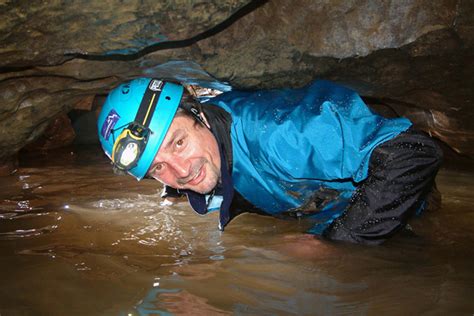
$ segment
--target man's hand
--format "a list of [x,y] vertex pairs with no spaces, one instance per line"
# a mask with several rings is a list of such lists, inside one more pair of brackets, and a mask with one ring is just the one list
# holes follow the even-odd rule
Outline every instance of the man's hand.
[[173,205],[178,202],[179,202],[179,198],[175,197],[167,197],[163,199],[160,204],[162,206],[169,206]]

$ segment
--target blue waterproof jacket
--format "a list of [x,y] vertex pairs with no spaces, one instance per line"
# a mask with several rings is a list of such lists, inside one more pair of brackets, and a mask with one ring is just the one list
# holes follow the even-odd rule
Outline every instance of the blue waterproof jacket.
[[[230,113],[232,118],[231,135],[233,161],[231,173],[231,180],[235,189],[247,200],[268,214],[274,215],[305,206],[317,192],[330,190],[337,193],[329,203],[325,203],[313,216],[319,222],[313,232],[319,233],[343,212],[358,183],[367,178],[370,155],[376,146],[394,137],[411,126],[410,121],[404,118],[388,119],[375,114],[367,107],[358,94],[351,90],[327,81],[316,81],[307,86],[299,89],[287,89],[256,91],[232,91],[224,93],[208,101]],[[229,221],[225,207],[221,207],[221,228]]]

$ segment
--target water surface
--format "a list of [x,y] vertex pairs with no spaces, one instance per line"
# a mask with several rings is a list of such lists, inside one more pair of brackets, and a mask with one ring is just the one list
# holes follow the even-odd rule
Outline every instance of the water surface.
[[131,178],[113,175],[107,160],[97,147],[63,149],[43,154],[23,155],[19,169],[14,175],[0,179],[0,315],[218,315],[222,314],[251,315],[472,315],[474,311],[474,251],[473,247],[474,235],[474,171],[441,170],[437,183],[443,196],[443,209],[425,214],[411,223],[415,234],[404,234],[379,247],[368,247],[320,242],[301,234],[306,223],[245,214],[235,219],[222,234],[217,228],[218,215],[199,216],[184,202],[171,206],[160,206],[160,185],[154,180],[137,181]]

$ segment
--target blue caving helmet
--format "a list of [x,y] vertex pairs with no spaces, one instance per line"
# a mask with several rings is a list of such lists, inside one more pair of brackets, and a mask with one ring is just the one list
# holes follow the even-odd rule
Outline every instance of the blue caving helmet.
[[98,136],[103,149],[112,161],[115,167],[131,175],[140,180],[145,176],[153,161],[164,139],[179,106],[184,89],[183,85],[151,78],[139,78],[120,85],[110,92],[103,106],[98,119]]

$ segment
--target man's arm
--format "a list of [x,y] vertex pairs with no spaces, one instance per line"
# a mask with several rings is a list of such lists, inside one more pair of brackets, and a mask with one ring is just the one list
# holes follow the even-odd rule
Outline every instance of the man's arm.
[[422,208],[426,197],[433,187],[435,177],[442,161],[442,152],[434,140],[422,133],[410,129],[394,138],[376,147],[371,156],[369,167],[369,176],[357,188],[349,205],[341,216],[335,220],[322,234],[326,239],[365,244],[379,244],[383,242],[397,231],[405,226],[409,218]]

